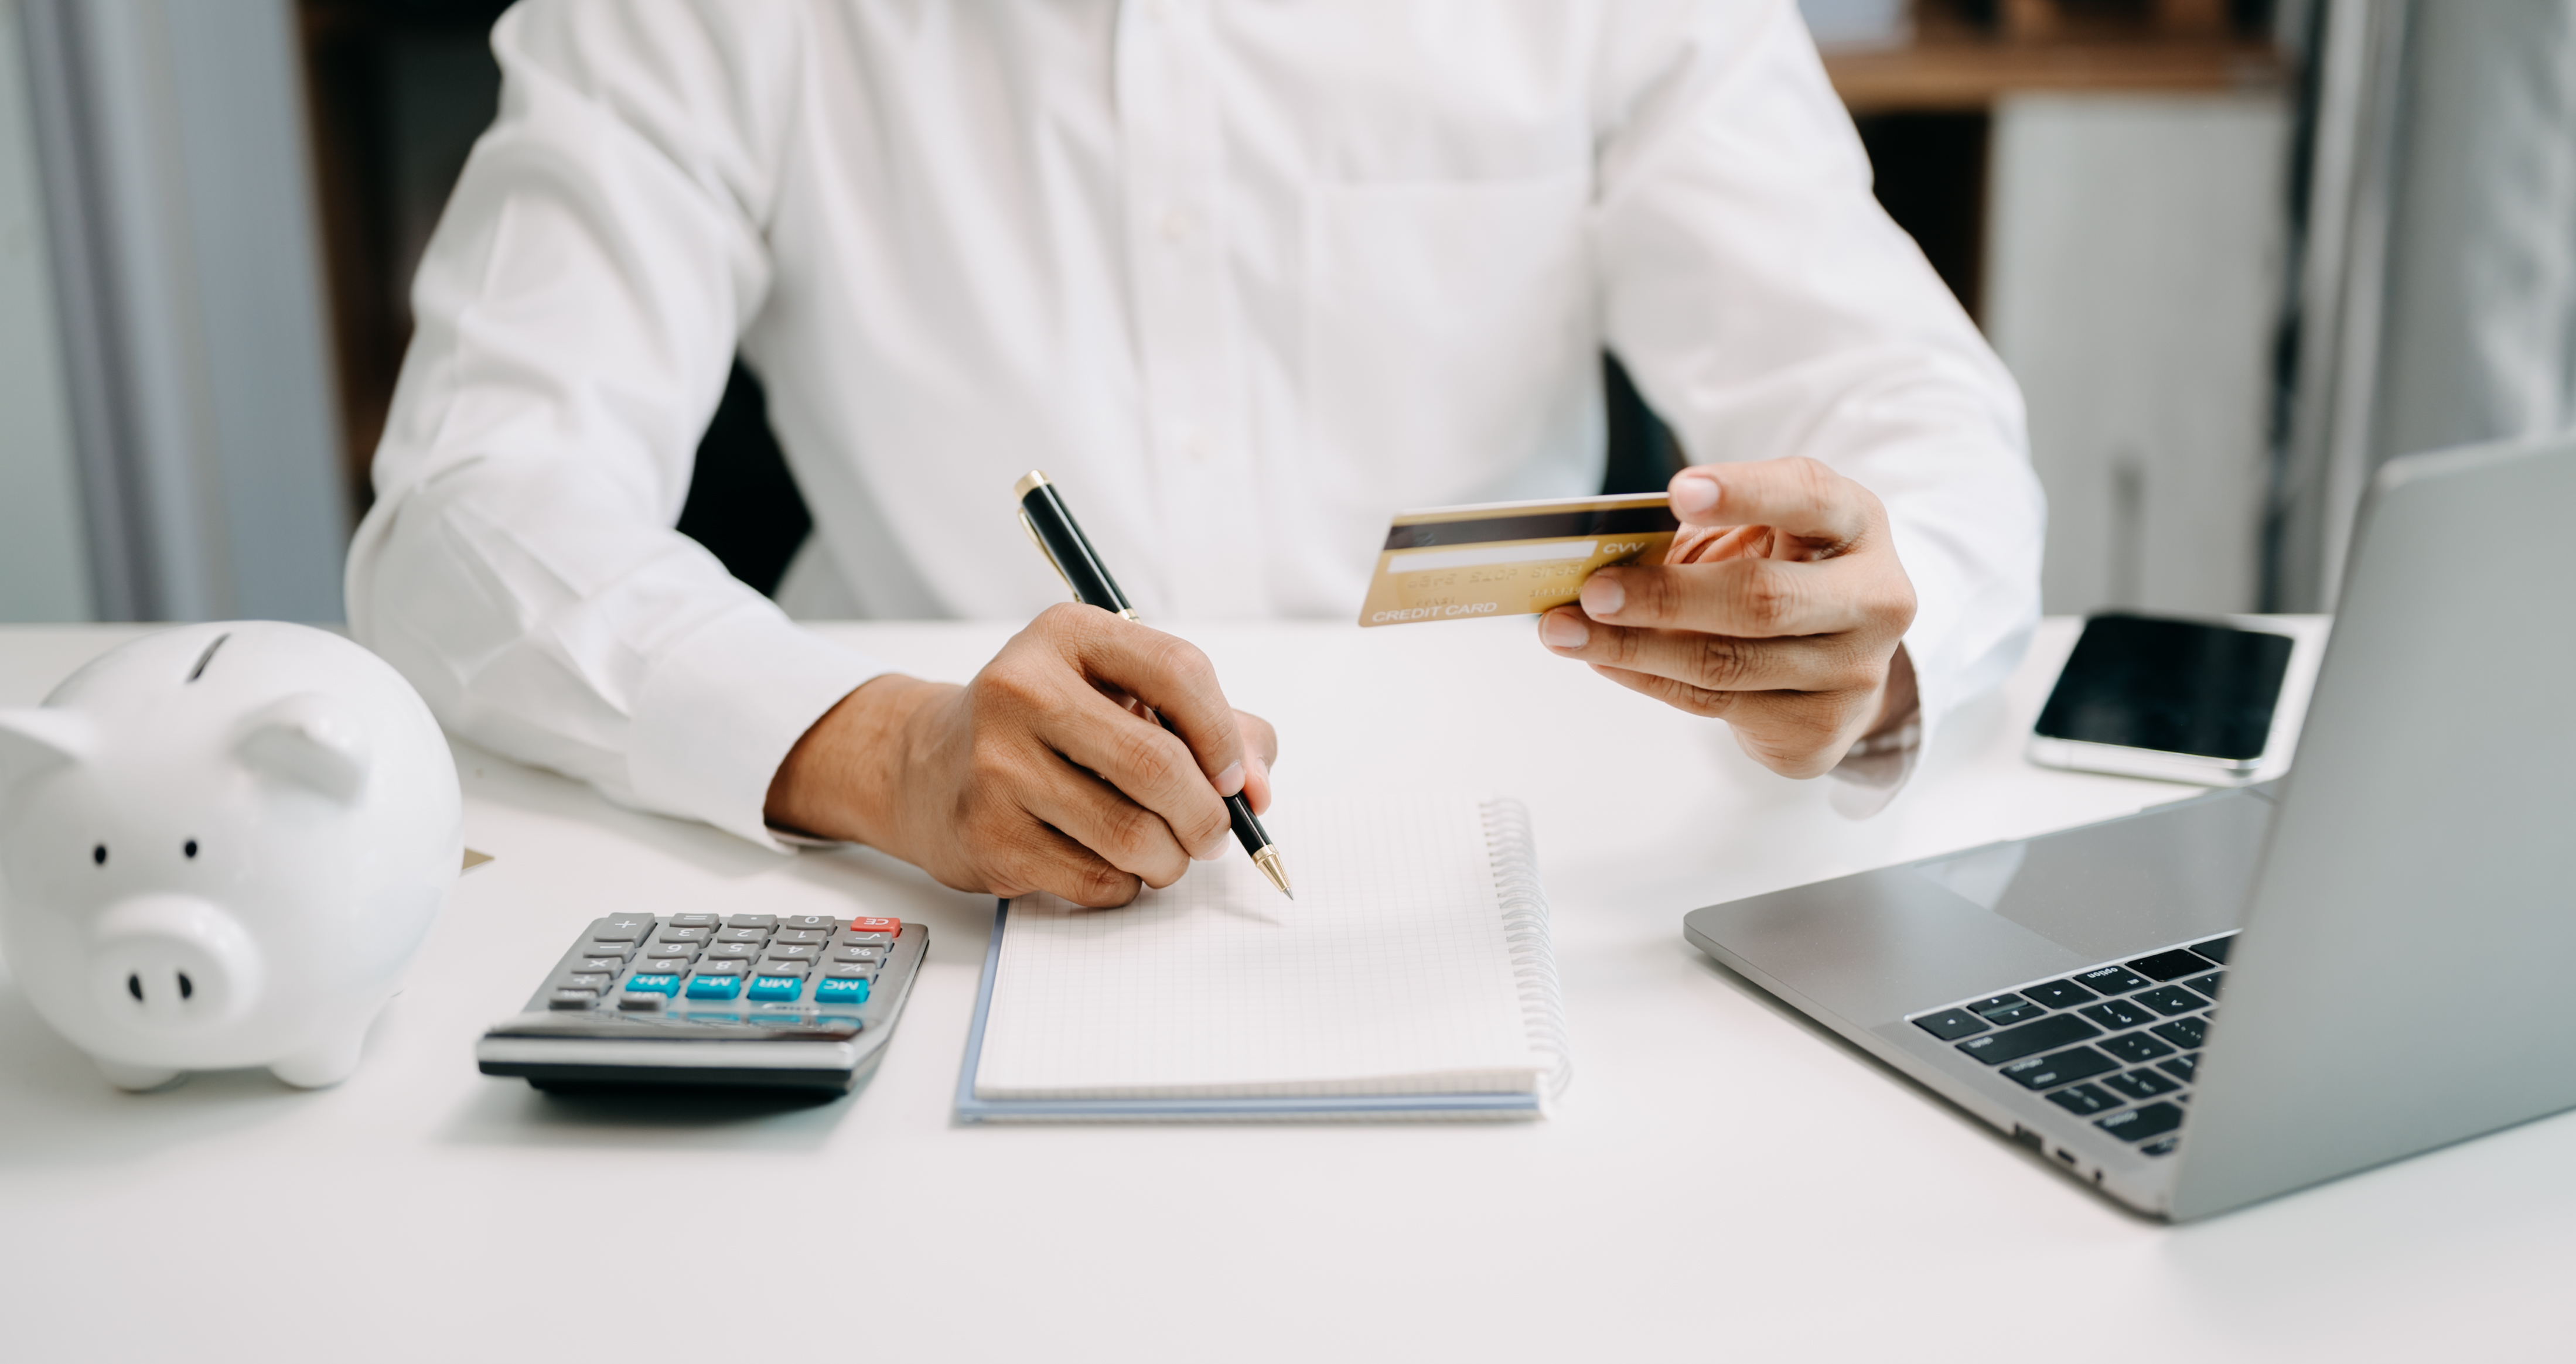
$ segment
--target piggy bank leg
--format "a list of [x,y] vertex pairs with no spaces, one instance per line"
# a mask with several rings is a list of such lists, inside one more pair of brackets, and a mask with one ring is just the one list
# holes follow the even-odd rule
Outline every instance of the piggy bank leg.
[[359,1064],[364,1036],[363,1029],[351,1029],[340,1039],[277,1061],[269,1067],[278,1080],[297,1088],[314,1089],[336,1085],[352,1074]]
[[137,1065],[98,1058],[92,1059],[106,1080],[116,1088],[130,1092],[147,1092],[171,1085],[181,1078],[181,1072],[174,1069]]

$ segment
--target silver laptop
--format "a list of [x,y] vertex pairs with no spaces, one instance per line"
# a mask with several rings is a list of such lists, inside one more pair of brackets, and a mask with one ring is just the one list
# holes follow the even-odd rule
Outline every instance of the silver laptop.
[[1685,917],[1686,937],[1717,960],[2122,1204],[2178,1220],[2202,1217],[2576,1106],[2576,485],[2576,438],[2412,456],[2386,465],[2372,487],[2293,772],[2272,786],[2215,794],[2118,820],[1701,909]]

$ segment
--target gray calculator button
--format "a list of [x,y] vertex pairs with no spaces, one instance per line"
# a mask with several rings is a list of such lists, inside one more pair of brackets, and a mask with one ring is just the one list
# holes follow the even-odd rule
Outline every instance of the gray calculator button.
[[645,950],[644,956],[649,959],[681,958],[686,959],[697,955],[698,944],[682,942],[657,942],[649,945]]
[[827,932],[839,926],[837,921],[828,916],[818,915],[790,915],[779,918],[779,926],[786,929],[807,930],[822,930]]
[[666,926],[656,932],[655,939],[661,942],[693,942],[702,943],[709,940],[716,930],[710,927]]
[[737,959],[710,957],[697,963],[694,968],[697,975],[737,975],[743,972],[748,963]]
[[706,956],[710,959],[747,959],[757,957],[760,953],[760,947],[755,943],[721,942],[708,949]]
[[812,961],[821,958],[823,950],[821,944],[807,943],[785,943],[773,942],[762,955],[767,959]]
[[562,988],[598,991],[606,989],[614,977],[612,973],[583,972],[564,975],[557,978],[555,984]]
[[836,962],[825,965],[820,974],[827,979],[874,979],[880,969],[876,963]]
[[775,943],[799,943],[820,944],[826,942],[831,936],[828,931],[818,930],[784,928],[773,935],[771,941]]
[[618,1003],[619,1009],[626,1012],[658,1012],[664,1007],[665,1001],[662,995],[651,993],[638,994],[628,993],[620,996]]
[[715,941],[721,944],[758,944],[767,940],[768,934],[767,930],[754,927],[742,927],[737,926],[724,928],[716,936]]
[[681,914],[669,916],[668,924],[675,927],[704,928],[711,930],[719,926],[719,918],[715,914]]
[[849,933],[845,932],[835,940],[838,944],[886,947],[891,945],[894,940],[893,935],[881,933]]
[[598,994],[592,989],[558,988],[549,993],[548,1008],[555,1011],[586,1010],[594,1006],[598,1000]]
[[727,927],[733,929],[754,929],[766,931],[777,927],[777,916],[761,914],[738,914],[726,916],[724,922]]
[[588,973],[597,972],[614,973],[623,969],[626,959],[621,955],[587,955],[576,960],[570,970]]
[[810,959],[768,957],[760,961],[754,969],[754,975],[786,975],[803,976],[813,968],[814,962]]
[[654,922],[649,916],[625,915],[603,919],[594,924],[589,934],[591,940],[600,942],[631,943],[642,940],[654,928]]
[[885,952],[883,947],[842,944],[834,946],[830,955],[834,962],[875,962],[883,959]]

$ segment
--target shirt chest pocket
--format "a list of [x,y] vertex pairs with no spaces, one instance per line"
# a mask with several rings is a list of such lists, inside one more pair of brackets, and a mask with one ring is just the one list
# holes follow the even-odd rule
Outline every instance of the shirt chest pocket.
[[1329,497],[1345,506],[1379,509],[1518,496],[1559,495],[1587,469],[1595,422],[1597,333],[1587,243],[1588,170],[1577,168],[1560,174],[1492,181],[1317,184],[1306,197],[1302,357],[1310,473]]

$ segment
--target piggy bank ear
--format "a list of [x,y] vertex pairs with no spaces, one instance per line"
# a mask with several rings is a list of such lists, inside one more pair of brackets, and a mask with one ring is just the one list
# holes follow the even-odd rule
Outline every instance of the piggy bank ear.
[[250,769],[296,783],[345,804],[354,802],[365,787],[371,764],[371,750],[365,732],[339,707],[320,694],[308,693],[287,697],[252,714],[241,723],[233,751]]
[[47,708],[0,709],[0,792],[37,774],[75,762],[89,749],[93,735],[88,720],[74,712]]

